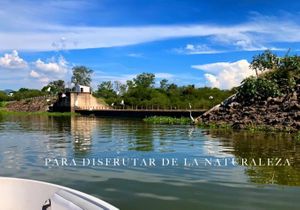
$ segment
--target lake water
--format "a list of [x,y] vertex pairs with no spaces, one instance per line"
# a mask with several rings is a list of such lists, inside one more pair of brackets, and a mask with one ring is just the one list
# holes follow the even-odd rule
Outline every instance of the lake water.
[[[123,210],[154,210],[243,209],[299,209],[300,203],[300,142],[295,141],[287,135],[260,133],[207,130],[188,125],[149,125],[137,119],[124,119],[81,117],[15,116],[0,116],[0,176],[18,177],[46,181],[77,189],[105,200]],[[232,160],[233,157],[240,164],[241,159],[254,160],[273,158],[289,159],[291,166],[265,166],[224,164],[223,160]],[[113,164],[112,157],[128,161],[126,166]],[[106,165],[93,164],[92,160],[111,161]],[[149,166],[149,160],[155,161],[155,165]],[[177,164],[171,162],[172,158],[176,158]],[[68,162],[61,163],[64,158]]]

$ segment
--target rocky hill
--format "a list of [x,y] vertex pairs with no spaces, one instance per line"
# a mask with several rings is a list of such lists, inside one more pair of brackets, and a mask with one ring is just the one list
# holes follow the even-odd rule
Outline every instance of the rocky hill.
[[10,111],[23,112],[37,112],[48,111],[49,106],[54,103],[57,99],[56,97],[50,96],[39,96],[41,97],[36,97],[28,99],[22,99],[24,100],[10,102],[6,105],[6,109]]
[[276,97],[268,97],[267,99],[254,101],[251,103],[244,103],[239,99],[237,95],[234,95],[205,113],[201,116],[196,119],[197,123],[208,124],[206,125],[212,124],[222,126],[226,125],[237,129],[254,128],[260,127],[265,129],[287,131],[296,131],[300,129],[300,84],[298,84],[296,88],[293,92]]
[[243,80],[240,86],[236,88],[236,94],[230,97],[219,105],[214,107],[196,119],[196,122],[204,124],[213,124],[217,126],[231,126],[238,129],[248,128],[268,130],[278,130],[292,132],[300,130],[300,56],[294,55],[289,57],[288,53],[283,57],[279,57],[268,50],[263,53],[253,57],[250,67],[256,72],[256,77],[252,76]]

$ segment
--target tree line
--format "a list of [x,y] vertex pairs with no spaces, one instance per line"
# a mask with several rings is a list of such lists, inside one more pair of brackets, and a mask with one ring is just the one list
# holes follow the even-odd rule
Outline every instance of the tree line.
[[123,84],[118,81],[105,81],[98,85],[97,90],[93,92],[95,96],[103,98],[108,105],[119,106],[150,108],[184,109],[189,108],[203,108],[205,109],[221,102],[229,96],[233,94],[233,91],[227,90],[222,90],[215,88],[204,87],[200,88],[195,87],[195,85],[179,86],[173,83],[169,83],[167,79],[162,79],[159,83],[159,85],[155,85],[155,75],[151,73],[142,73]]
[[[176,84],[172,83],[165,79],[162,79],[159,84],[155,84],[156,80],[154,73],[141,73],[131,80],[126,81],[126,83],[122,83],[118,81],[107,81],[101,82],[93,92],[93,96],[100,98],[109,105],[115,107],[120,107],[125,106],[129,107],[158,108],[187,109],[185,108],[208,108],[219,103],[232,94],[233,94],[233,90],[221,90],[217,88],[212,88],[206,87],[198,88],[193,85],[180,86]],[[67,89],[64,80],[51,81],[51,82],[40,90],[34,89],[21,88],[10,96],[3,92],[0,92],[0,101],[18,100],[45,95],[53,94],[53,95],[70,91],[73,89]],[[73,68],[73,74],[71,80],[72,83],[81,85],[90,86],[92,79],[93,70],[90,69],[84,66],[77,66]]]

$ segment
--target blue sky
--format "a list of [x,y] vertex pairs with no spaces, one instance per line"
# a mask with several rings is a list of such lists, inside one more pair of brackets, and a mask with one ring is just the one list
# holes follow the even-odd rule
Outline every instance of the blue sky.
[[271,49],[279,55],[284,55],[290,47],[292,54],[296,54],[300,48],[300,2],[295,1],[231,0],[212,0],[208,1],[192,0],[88,0],[52,0],[36,1],[17,0],[15,1],[1,0],[0,5],[0,42],[0,89],[12,88],[17,89],[21,87],[40,88],[52,80],[63,79],[69,84],[72,66],[79,65],[85,65],[94,70],[93,81],[93,88],[102,81],[117,80],[124,82],[143,72],[150,72],[155,73],[158,81],[163,78],[180,85],[193,84],[199,87],[204,86],[216,87],[227,89],[239,84],[242,79],[253,74],[249,66],[252,56],[266,49]]

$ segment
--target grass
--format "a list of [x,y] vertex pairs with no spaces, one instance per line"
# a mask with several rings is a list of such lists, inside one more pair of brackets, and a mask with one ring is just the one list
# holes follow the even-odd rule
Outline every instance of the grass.
[[208,129],[232,129],[231,125],[230,124],[222,123],[219,124],[215,123],[201,123],[197,124],[198,127]]
[[109,106],[105,101],[105,99],[96,97],[97,102],[104,105]]
[[0,108],[5,108],[8,103],[9,102],[4,101],[0,101]]
[[32,116],[36,115],[41,116],[72,116],[78,115],[77,113],[65,112],[19,112],[3,110],[0,110],[0,115],[9,115],[26,116]]
[[300,131],[299,131],[295,134],[294,138],[296,139],[296,141],[300,142]]
[[151,124],[162,124],[179,125],[184,125],[191,124],[191,120],[190,119],[185,117],[177,118],[172,117],[158,116],[154,116],[152,117],[148,117],[143,119],[144,122]]

